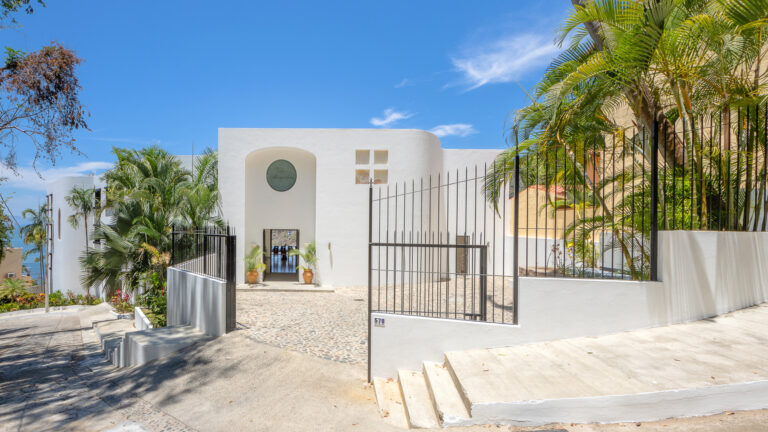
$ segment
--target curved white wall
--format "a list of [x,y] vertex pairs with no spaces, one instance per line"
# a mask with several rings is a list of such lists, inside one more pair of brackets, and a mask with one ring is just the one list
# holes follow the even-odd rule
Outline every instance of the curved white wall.
[[[315,235],[316,163],[314,155],[306,151],[293,148],[278,147],[257,150],[248,155],[245,161],[245,224],[243,234],[244,248],[247,253],[254,243],[263,246],[263,229],[298,229],[300,246],[315,240]],[[272,189],[266,181],[266,171],[270,164],[279,159],[287,160],[293,164],[297,172],[296,182],[291,189],[281,192]]]
[[[69,195],[74,186],[90,188],[95,186],[100,181],[91,176],[69,176],[47,184],[47,193],[53,194],[53,255],[51,277],[51,290],[64,292],[71,291],[77,294],[86,294],[86,288],[80,283],[81,269],[79,258],[85,249],[85,229],[82,219],[77,229],[72,228],[67,218],[74,213],[64,198]],[[97,286],[90,289],[92,295],[102,295]],[[88,219],[88,226],[89,232],[93,227],[93,216]]]

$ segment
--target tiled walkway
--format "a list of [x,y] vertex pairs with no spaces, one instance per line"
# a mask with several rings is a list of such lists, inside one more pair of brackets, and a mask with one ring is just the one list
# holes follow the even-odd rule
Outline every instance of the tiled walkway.
[[341,288],[332,293],[308,292],[237,292],[237,317],[238,327],[250,338],[256,341],[305,353],[318,357],[339,362],[358,364],[365,364],[367,357],[367,308],[365,288]]

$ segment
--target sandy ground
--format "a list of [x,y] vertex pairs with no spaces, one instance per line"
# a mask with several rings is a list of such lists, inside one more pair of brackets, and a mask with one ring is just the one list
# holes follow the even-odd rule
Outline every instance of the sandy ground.
[[[239,331],[200,346],[192,347],[171,357],[136,368],[119,370],[106,365],[89,340],[89,330],[80,328],[79,313],[61,313],[0,320],[0,431],[96,430],[125,431],[197,430],[202,431],[400,431],[380,418],[372,389],[365,382],[365,365],[335,362],[254,341]],[[768,431],[768,410],[638,424],[592,425],[552,425],[530,428],[491,425],[451,429],[457,431],[643,431]]]

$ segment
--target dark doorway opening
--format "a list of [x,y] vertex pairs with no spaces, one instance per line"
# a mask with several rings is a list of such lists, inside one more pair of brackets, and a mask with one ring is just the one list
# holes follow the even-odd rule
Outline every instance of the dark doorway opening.
[[289,256],[290,251],[298,248],[299,242],[299,230],[295,229],[264,229],[264,236],[265,262],[266,263],[265,280],[279,280],[296,281],[298,276],[299,256]]

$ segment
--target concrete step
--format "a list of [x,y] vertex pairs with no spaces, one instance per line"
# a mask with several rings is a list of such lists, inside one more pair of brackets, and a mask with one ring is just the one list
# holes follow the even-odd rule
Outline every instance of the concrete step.
[[435,362],[423,362],[423,372],[434,410],[437,415],[439,423],[444,427],[449,426],[458,426],[471,424],[469,411],[462,398],[451,374],[447,367],[443,364]]
[[207,342],[214,339],[191,326],[171,326],[137,331],[133,331],[126,336],[124,362],[126,367],[138,366],[160,358],[165,357],[194,344]]
[[398,373],[399,382],[405,409],[406,419],[411,428],[435,428],[439,426],[426,381],[422,372],[400,370]]
[[126,320],[114,319],[94,323],[94,329],[100,346],[104,352],[106,357],[115,367],[124,367],[124,342],[126,334],[131,333],[136,331],[131,320]]
[[374,378],[373,381],[374,390],[381,415],[386,422],[395,426],[407,429],[409,427],[406,417],[405,409],[399,384],[395,381],[391,379]]
[[[594,337],[586,337],[497,348],[449,352],[445,353],[445,366],[470,417],[463,424],[506,424],[532,426],[554,423],[602,423],[652,421],[667,418],[708,415],[720,412],[768,408],[768,366],[764,360],[768,355],[768,308],[760,306],[701,321]],[[425,363],[424,370],[443,426],[450,426],[441,410],[439,398],[446,393],[437,390],[438,365]]]

